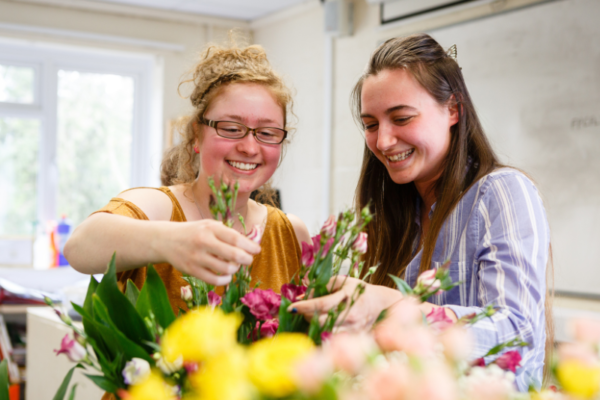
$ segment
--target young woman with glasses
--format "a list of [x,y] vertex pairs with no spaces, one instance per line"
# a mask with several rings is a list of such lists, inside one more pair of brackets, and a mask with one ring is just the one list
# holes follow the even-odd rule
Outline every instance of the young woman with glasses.
[[[261,282],[261,287],[279,291],[282,284],[288,282],[300,266],[300,243],[311,239],[302,221],[271,206],[260,204],[250,199],[251,193],[266,185],[279,165],[287,135],[287,117],[292,105],[291,93],[280,77],[273,71],[262,47],[228,48],[213,46],[204,52],[190,79],[181,83],[194,85],[190,99],[195,111],[183,126],[181,143],[170,150],[162,161],[163,188],[136,188],[125,191],[87,219],[76,229],[65,247],[65,254],[71,265],[81,272],[92,274],[104,272],[108,261],[115,250],[119,282],[125,284],[129,278],[140,288],[145,279],[147,263],[153,263],[166,285],[173,310],[186,307],[181,299],[180,288],[188,284],[182,278],[183,272],[217,286],[226,285],[241,265],[253,265],[252,279]],[[247,227],[258,225],[264,229],[261,246],[246,238],[241,224],[236,217],[232,229],[212,219],[209,207],[210,189],[206,180],[213,176],[217,182],[240,183],[235,212],[243,216]]]

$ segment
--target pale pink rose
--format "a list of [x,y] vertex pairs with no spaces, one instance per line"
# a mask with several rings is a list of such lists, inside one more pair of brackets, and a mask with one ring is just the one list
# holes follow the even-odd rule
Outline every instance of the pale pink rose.
[[401,327],[387,324],[379,324],[374,331],[374,336],[377,343],[382,350],[387,352],[396,351],[401,351],[411,355],[422,357],[427,357],[432,356],[435,352],[436,346],[436,342],[435,338],[430,330],[423,326]]
[[520,362],[522,358],[519,352],[515,350],[507,352],[503,354],[493,362],[497,365],[504,370],[508,370],[514,373],[516,372],[516,368],[520,366]]
[[588,344],[580,343],[561,343],[558,347],[557,351],[559,359],[562,362],[569,360],[576,360],[580,361],[585,364],[590,365],[596,365],[598,362],[598,358],[594,351],[593,347]]
[[366,376],[364,384],[366,394],[363,398],[371,400],[405,400],[405,396],[413,378],[412,373],[405,363],[394,362],[382,368],[374,370]]
[[352,245],[352,249],[356,252],[360,254],[365,254],[367,251],[367,233],[361,231],[355,240]]
[[278,314],[281,301],[280,295],[275,293],[272,289],[265,290],[259,289],[254,289],[253,291],[248,293],[239,300],[249,308],[251,313],[259,320],[264,321],[275,318]]
[[437,269],[431,269],[421,273],[417,279],[417,287],[425,289],[429,292],[435,292],[432,294],[438,294],[442,292],[438,289],[441,287],[441,281],[436,278]]
[[213,291],[209,291],[207,294],[208,300],[208,305],[212,307],[214,307],[218,306],[221,302],[221,296],[220,296]]
[[413,373],[413,377],[405,395],[407,400],[456,400],[458,397],[458,390],[455,379],[450,369],[444,364],[439,362],[426,363],[420,371]]
[[295,378],[297,384],[300,389],[301,390],[310,395],[318,394],[322,388],[323,384],[333,373],[333,364],[331,358],[322,351],[315,351],[297,364]]
[[330,216],[322,227],[320,233],[323,237],[330,238],[336,235],[336,230],[337,224],[336,219],[333,215],[331,216]]
[[439,337],[439,341],[444,347],[444,354],[449,360],[458,361],[467,360],[473,350],[472,344],[473,340],[472,333],[462,326],[454,325],[443,331]]
[[61,354],[65,354],[71,362],[78,362],[84,359],[87,355],[86,349],[73,339],[69,338],[68,334],[62,338],[60,349],[54,351],[57,355]]
[[327,255],[334,241],[334,238],[331,238],[327,240],[322,249],[321,258],[324,259]]
[[183,286],[180,288],[181,294],[181,299],[187,302],[192,300],[193,298],[192,289],[190,285],[186,285],[188,286]]
[[302,242],[302,253],[301,260],[303,265],[307,267],[311,267],[314,263],[315,259],[315,250],[312,244],[306,243],[307,242]]
[[574,339],[579,342],[590,343],[588,344],[596,345],[600,343],[600,321],[593,320],[589,319],[575,319],[570,325],[570,326]]
[[330,339],[324,345],[324,349],[331,357],[335,368],[349,373],[355,375],[364,366],[368,356],[376,350],[376,345],[371,336],[366,333],[341,333],[332,335]]
[[300,286],[289,283],[287,283],[281,286],[281,296],[286,298],[292,302],[298,301],[298,297],[305,294],[307,287],[305,286]]
[[434,307],[429,314],[426,315],[426,319],[429,325],[434,331],[439,332],[444,330],[453,325],[454,322],[447,316],[445,307]]
[[264,233],[264,228],[263,230],[262,225],[255,225],[247,235],[248,238],[254,242],[258,244],[260,244]]

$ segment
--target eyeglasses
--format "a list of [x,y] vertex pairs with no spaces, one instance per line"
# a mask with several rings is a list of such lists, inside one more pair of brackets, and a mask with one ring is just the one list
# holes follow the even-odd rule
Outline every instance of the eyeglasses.
[[219,136],[230,139],[241,139],[247,136],[251,132],[257,141],[267,144],[280,144],[287,138],[287,131],[283,129],[272,127],[264,127],[250,128],[240,123],[231,121],[215,121],[202,118],[201,117],[200,122],[210,127],[214,128]]

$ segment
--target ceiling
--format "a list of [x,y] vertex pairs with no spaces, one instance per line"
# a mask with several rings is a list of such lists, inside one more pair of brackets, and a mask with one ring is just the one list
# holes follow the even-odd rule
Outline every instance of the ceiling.
[[95,0],[95,1],[107,3],[116,3],[147,8],[161,9],[178,12],[214,16],[244,20],[253,20],[297,4],[304,3],[311,0]]

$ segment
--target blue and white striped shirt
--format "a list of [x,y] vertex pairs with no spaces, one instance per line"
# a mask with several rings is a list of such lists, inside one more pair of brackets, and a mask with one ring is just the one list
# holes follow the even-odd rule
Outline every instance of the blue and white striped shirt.
[[[437,268],[450,258],[449,271],[454,282],[462,281],[460,285],[447,292],[431,297],[431,303],[446,306],[454,311],[458,318],[481,311],[486,305],[493,305],[497,311],[491,318],[487,318],[470,327],[475,339],[474,358],[483,356],[489,349],[498,344],[519,337],[530,345],[519,349],[522,357],[521,366],[516,372],[516,382],[519,390],[527,390],[530,384],[540,388],[542,379],[545,350],[545,315],[546,267],[549,251],[550,233],[542,201],[535,186],[525,175],[514,169],[502,167],[477,181],[461,199],[440,230],[432,260],[432,267]],[[406,271],[405,280],[414,288],[418,274],[422,250],[409,263]]]

